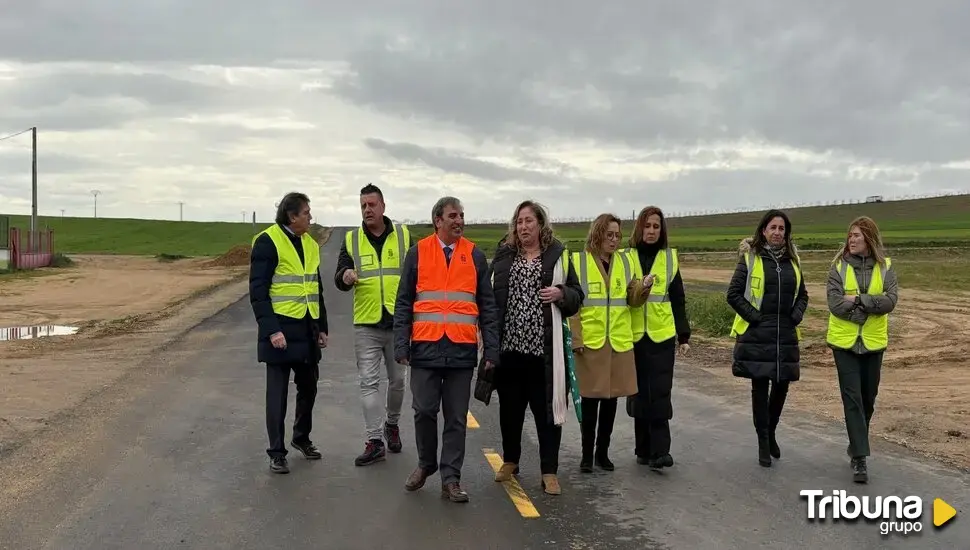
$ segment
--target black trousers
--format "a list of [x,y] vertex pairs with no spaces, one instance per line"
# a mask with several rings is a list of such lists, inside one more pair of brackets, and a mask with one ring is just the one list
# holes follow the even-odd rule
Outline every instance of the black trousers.
[[558,470],[558,458],[563,428],[554,424],[547,416],[548,405],[545,361],[544,357],[506,351],[502,356],[495,378],[495,384],[499,399],[499,411],[503,448],[503,458],[505,462],[519,464],[522,450],[521,442],[526,410],[530,408],[534,419],[539,442],[540,468],[542,474],[556,474]]
[[616,416],[618,402],[618,398],[589,398],[581,397],[582,415],[581,431],[582,435],[582,452],[584,458],[592,457],[595,449],[596,455],[603,457],[607,456]]
[[[411,367],[412,407],[414,411],[415,437],[418,456],[418,466],[428,472],[440,471],[443,484],[460,481],[465,452],[467,418],[474,368],[433,368]],[[441,436],[442,443],[440,461],[438,457],[438,419],[439,409],[443,414],[444,425]]]
[[671,437],[669,422],[667,419],[647,419],[634,417],[635,445],[635,456],[645,458],[658,458],[670,453]]
[[766,439],[774,433],[780,419],[788,393],[790,383],[786,381],[778,382],[772,379],[761,378],[752,380],[752,408],[754,425],[759,437]]
[[869,427],[872,416],[880,382],[883,353],[858,354],[841,350],[833,350],[843,405],[845,422],[849,441],[848,454],[854,458],[870,456],[869,435]]
[[317,393],[317,385],[319,377],[319,365],[315,362],[311,363],[270,363],[266,364],[267,380],[265,400],[266,412],[266,425],[269,442],[267,453],[270,457],[285,457],[287,453],[285,442],[285,423],[290,375],[291,370],[297,390],[292,440],[297,443],[310,443],[309,437],[312,427],[312,413]]

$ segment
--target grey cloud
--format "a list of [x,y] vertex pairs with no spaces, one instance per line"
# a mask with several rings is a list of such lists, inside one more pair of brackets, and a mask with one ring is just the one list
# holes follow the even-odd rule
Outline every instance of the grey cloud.
[[[79,170],[86,170],[99,169],[105,167],[105,163],[95,159],[57,152],[45,151],[38,147],[38,173],[49,174],[63,174],[72,173]],[[30,176],[31,170],[31,151],[28,147],[21,149],[0,149],[0,178],[15,176]]]
[[238,104],[239,98],[244,92],[186,81],[159,74],[118,74],[62,72],[28,77],[0,83],[0,101],[5,107],[0,114],[0,127],[9,128],[36,126],[45,130],[76,131],[117,127],[132,119],[145,116],[141,107],[119,104],[120,99],[134,100],[150,109],[150,116],[179,116],[224,105]]
[[879,159],[938,162],[965,157],[970,143],[970,66],[962,61],[970,50],[970,39],[955,22],[968,20],[970,6],[956,0],[894,10],[874,0],[837,4],[749,1],[737,3],[696,2],[658,7],[628,1],[610,8],[543,2],[512,5],[503,1],[442,12],[413,23],[407,34],[414,46],[390,49],[379,40],[352,53],[352,73],[336,84],[334,92],[356,103],[403,116],[453,123],[474,134],[532,144],[549,134],[646,147],[699,144],[709,140],[748,138],[778,142],[822,152],[835,149]]
[[427,148],[408,143],[392,143],[376,138],[368,138],[363,141],[367,147],[373,150],[382,152],[396,159],[411,162],[421,162],[429,166],[447,172],[464,174],[480,179],[499,182],[508,182],[513,181],[537,183],[559,187],[565,187],[569,182],[560,176],[525,169],[505,167],[494,163],[473,158],[466,154],[458,153],[441,148]]
[[227,91],[215,87],[181,80],[159,74],[117,74],[62,72],[43,76],[19,79],[6,91],[0,86],[0,99],[7,103],[33,109],[62,104],[73,97],[96,99],[108,97],[122,97],[140,100],[154,106],[182,106],[194,108],[202,104],[212,104]]

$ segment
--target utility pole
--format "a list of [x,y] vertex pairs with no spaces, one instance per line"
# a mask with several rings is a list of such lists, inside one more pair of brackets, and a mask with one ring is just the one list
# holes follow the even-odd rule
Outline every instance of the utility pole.
[[65,213],[65,209],[61,209],[60,212],[61,210],[61,218],[63,219]]
[[93,194],[94,198],[94,218],[97,218],[97,197],[101,192],[98,190],[92,190],[91,193]]
[[184,202],[182,201],[178,201],[179,207],[179,222],[183,221],[183,208]]
[[242,220],[244,224],[246,221],[247,216],[247,212],[245,210],[241,210]]
[[37,242],[38,218],[37,220],[38,210],[37,168],[37,127],[31,127],[32,141],[32,208],[30,234],[30,247],[31,251],[36,251],[35,246]]

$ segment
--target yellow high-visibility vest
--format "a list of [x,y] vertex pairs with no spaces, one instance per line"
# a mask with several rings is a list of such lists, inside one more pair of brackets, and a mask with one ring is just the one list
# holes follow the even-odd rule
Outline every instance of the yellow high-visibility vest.
[[301,263],[298,253],[285,230],[276,223],[253,237],[252,244],[261,234],[267,234],[274,243],[278,257],[278,261],[270,287],[270,294],[273,310],[276,314],[301,320],[308,312],[313,319],[319,319],[320,315],[319,293],[320,287],[317,279],[320,262],[319,245],[308,232],[300,237],[305,262]]
[[613,349],[618,352],[624,352],[632,349],[634,341],[630,308],[627,304],[627,286],[633,275],[629,254],[620,251],[614,252],[607,278],[609,282],[604,281],[598,265],[599,260],[596,255],[583,251],[572,254],[572,260],[579,270],[578,277],[585,296],[580,312],[583,345],[592,349],[600,349],[605,345],[608,339]]
[[[826,340],[834,347],[849,350],[860,336],[866,349],[873,352],[885,350],[888,346],[889,314],[869,314],[864,324],[860,325],[840,318],[830,313],[829,317]],[[859,295],[860,291],[854,268],[841,258],[835,265],[843,282],[845,295]],[[891,268],[891,258],[886,258],[885,264],[879,264],[879,269],[874,269],[867,293],[876,295],[884,293],[884,283],[887,273]]]
[[410,246],[410,231],[404,224],[393,224],[391,233],[386,238],[380,257],[367,237],[362,226],[345,233],[345,246],[353,261],[358,280],[354,288],[354,324],[373,324],[381,321],[383,308],[393,315],[405,255]]
[[[764,284],[765,278],[763,261],[760,255],[750,251],[744,253],[747,270],[744,297],[756,309],[760,312],[765,289]],[[736,314],[731,333],[731,338],[746,333],[749,323],[740,316]],[[801,285],[802,273],[797,262],[791,261],[795,274],[796,280],[793,304],[797,301],[798,291]],[[797,339],[800,341],[802,337],[800,327],[795,327]]]
[[[679,261],[677,250],[673,248],[667,248],[659,251],[652,265],[649,273],[655,276],[654,282],[645,304],[631,309],[633,332],[635,341],[639,341],[645,333],[654,342],[658,343],[668,340],[676,335],[676,327],[669,295],[670,284],[679,270]],[[632,247],[629,252],[634,263],[636,276],[642,279],[644,275],[640,266],[638,251]]]

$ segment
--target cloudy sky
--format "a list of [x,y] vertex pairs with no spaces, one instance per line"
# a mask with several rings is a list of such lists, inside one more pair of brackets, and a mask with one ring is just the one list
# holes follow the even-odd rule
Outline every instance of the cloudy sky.
[[[369,181],[384,188],[390,216],[424,220],[442,189],[464,200],[467,219],[504,219],[523,198],[538,198],[558,218],[591,217],[605,210],[625,215],[649,202],[672,212],[731,208],[970,190],[970,35],[964,29],[970,10],[966,2],[737,0],[733,2],[594,2],[574,0],[467,1],[190,0],[0,0],[0,137],[37,125],[41,215],[91,216],[97,188],[99,216],[177,218],[183,200],[185,219],[234,221],[253,209],[261,220],[272,218],[275,203],[287,190],[305,191],[319,223],[350,224],[359,222],[358,192]],[[0,213],[30,213],[30,133],[0,141]]]

